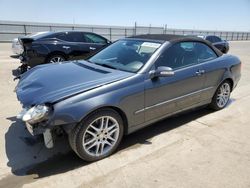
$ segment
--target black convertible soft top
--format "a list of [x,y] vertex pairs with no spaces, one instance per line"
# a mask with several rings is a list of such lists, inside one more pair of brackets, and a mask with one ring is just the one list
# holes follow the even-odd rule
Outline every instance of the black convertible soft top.
[[145,34],[143,35],[137,35],[128,37],[128,38],[135,39],[151,40],[160,41],[164,42],[167,41],[171,43],[174,43],[182,41],[191,41],[189,42],[195,41],[204,43],[211,47],[216,53],[219,57],[220,56],[224,54],[210,43],[210,42],[199,37],[193,36],[178,35],[166,34]]
[[183,35],[179,35],[163,34],[145,34],[143,35],[137,35],[129,37],[127,38],[133,38],[144,39],[157,40],[166,41],[170,41],[186,38],[193,38],[197,39],[199,37],[190,37],[190,36],[188,37]]

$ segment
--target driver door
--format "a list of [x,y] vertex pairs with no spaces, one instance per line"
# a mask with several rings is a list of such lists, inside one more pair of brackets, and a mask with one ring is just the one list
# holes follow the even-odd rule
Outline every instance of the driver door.
[[154,67],[151,69],[157,69],[157,67],[162,66],[170,67],[174,70],[174,75],[169,77],[160,77],[151,79],[149,76],[145,81],[145,121],[149,121],[160,118],[172,113],[186,109],[197,103],[201,102],[201,96],[200,92],[204,86],[205,78],[202,73],[203,71],[202,67],[198,62],[198,58],[195,53],[195,46],[193,42],[181,42],[173,45],[166,50],[156,61]]

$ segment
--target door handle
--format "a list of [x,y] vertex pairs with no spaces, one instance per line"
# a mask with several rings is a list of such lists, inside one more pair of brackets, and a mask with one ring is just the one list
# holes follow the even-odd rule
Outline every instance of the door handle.
[[90,50],[96,50],[96,48],[94,47],[89,47]]
[[63,46],[62,48],[67,49],[71,48],[68,46]]
[[205,70],[197,70],[196,72],[196,76],[197,74],[199,76],[204,74],[205,72]]

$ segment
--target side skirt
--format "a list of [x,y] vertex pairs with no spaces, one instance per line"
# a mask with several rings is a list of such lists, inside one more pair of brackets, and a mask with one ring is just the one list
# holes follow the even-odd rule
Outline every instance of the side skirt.
[[164,119],[176,114],[195,108],[202,106],[204,106],[211,103],[211,99],[207,100],[206,100],[191,106],[174,112],[172,113],[170,113],[165,116],[160,117],[149,121],[142,124],[141,124],[131,127],[128,128],[128,134],[130,134],[134,132],[150,125]]

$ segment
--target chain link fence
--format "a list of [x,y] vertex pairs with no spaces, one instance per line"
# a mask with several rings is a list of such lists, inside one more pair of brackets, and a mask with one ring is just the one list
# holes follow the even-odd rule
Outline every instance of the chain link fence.
[[129,36],[143,34],[164,34],[187,35],[215,35],[221,37],[222,39],[231,41],[236,40],[250,40],[250,32],[244,32],[222,31],[214,31],[198,30],[180,29],[176,29],[164,27],[138,26],[135,23],[135,27],[109,26],[83,25],[63,24],[28,23],[0,21],[0,42],[11,42],[15,38],[21,36],[27,35],[33,33],[45,31],[59,31],[76,30],[80,31],[93,32],[101,35],[107,38],[112,41]]

